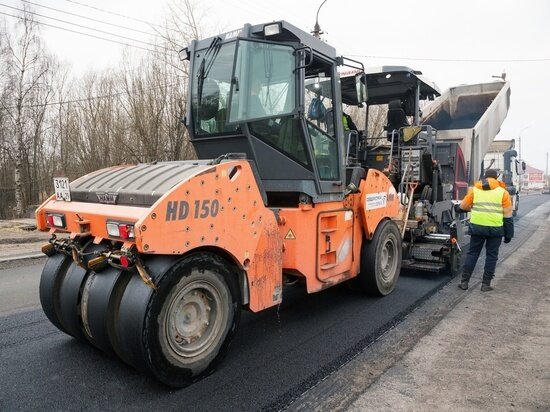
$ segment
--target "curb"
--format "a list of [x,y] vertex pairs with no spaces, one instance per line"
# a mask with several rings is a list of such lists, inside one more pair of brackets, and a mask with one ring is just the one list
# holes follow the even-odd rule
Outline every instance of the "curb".
[[0,258],[0,270],[4,270],[18,267],[22,266],[26,264],[37,264],[42,261],[46,259],[46,255],[39,253],[32,254],[22,255],[6,258]]
[[4,263],[30,259],[37,259],[46,256],[42,253],[33,253],[35,254],[22,255],[13,257],[5,258],[0,258],[0,264]]

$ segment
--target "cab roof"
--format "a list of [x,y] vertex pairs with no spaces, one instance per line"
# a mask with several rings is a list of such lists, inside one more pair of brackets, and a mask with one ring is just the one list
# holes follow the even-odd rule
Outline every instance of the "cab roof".
[[420,86],[420,100],[432,100],[441,95],[440,90],[436,84],[424,76],[421,72],[405,66],[380,66],[378,67],[367,67],[365,71],[368,91],[368,105],[376,105],[387,104],[393,100],[399,99],[403,101],[412,96],[418,83]]

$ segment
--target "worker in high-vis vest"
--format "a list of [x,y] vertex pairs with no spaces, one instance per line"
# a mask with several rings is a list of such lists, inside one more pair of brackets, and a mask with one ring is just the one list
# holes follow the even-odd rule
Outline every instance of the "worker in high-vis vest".
[[503,183],[497,180],[498,174],[497,170],[489,169],[484,174],[485,178],[475,183],[474,187],[470,189],[468,193],[457,208],[457,212],[471,212],[469,230],[471,237],[469,249],[463,268],[461,282],[458,287],[467,291],[469,282],[480,254],[484,245],[486,250],[486,257],[481,289],[484,292],[492,290],[491,283],[494,276],[500,246],[503,238],[505,243],[509,243],[514,236],[514,227],[512,214],[513,210],[510,196]]

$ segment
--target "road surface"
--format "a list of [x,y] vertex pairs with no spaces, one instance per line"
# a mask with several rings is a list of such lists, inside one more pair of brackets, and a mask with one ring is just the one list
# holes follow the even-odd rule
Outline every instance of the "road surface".
[[[46,318],[38,305],[38,283],[42,265],[33,265],[0,271],[0,410],[168,410],[278,410],[283,408],[355,356],[448,282],[449,276],[429,274],[402,274],[397,287],[393,293],[383,298],[369,298],[342,285],[309,296],[300,288],[286,288],[284,303],[278,307],[256,314],[244,312],[239,331],[227,357],[215,373],[190,387],[179,390],[168,389],[117,360],[71,338],[57,330]],[[528,236],[526,224],[521,217],[539,205],[550,200],[550,196],[536,195],[524,197],[516,223],[517,237]]]

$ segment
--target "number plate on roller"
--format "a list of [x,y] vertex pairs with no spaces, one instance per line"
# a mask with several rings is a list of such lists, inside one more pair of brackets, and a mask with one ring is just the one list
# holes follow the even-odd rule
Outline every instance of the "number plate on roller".
[[55,192],[56,200],[61,200],[69,202],[71,201],[71,196],[70,192],[69,179],[65,177],[54,177],[54,188]]

